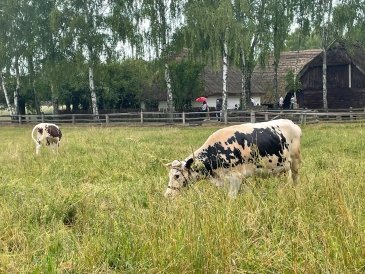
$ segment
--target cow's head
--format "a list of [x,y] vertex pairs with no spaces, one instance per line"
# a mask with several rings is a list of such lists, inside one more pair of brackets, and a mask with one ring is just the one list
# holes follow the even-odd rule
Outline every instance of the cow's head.
[[172,162],[164,165],[169,168],[169,180],[167,188],[164,195],[166,198],[175,196],[179,193],[181,189],[187,187],[189,184],[190,177],[189,170],[186,166],[186,162],[184,161],[175,160]]
[[164,165],[169,168],[169,180],[168,185],[166,191],[164,195],[166,197],[174,197],[179,194],[179,193],[183,188],[187,188],[192,182],[198,178],[198,174],[196,170],[191,168],[194,161],[193,159],[190,159],[186,161],[173,160],[175,161]]

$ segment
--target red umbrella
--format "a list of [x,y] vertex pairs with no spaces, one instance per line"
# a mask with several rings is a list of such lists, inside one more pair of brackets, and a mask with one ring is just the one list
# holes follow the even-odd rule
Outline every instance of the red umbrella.
[[207,98],[202,96],[203,97],[199,97],[194,101],[198,102],[202,102],[207,101]]

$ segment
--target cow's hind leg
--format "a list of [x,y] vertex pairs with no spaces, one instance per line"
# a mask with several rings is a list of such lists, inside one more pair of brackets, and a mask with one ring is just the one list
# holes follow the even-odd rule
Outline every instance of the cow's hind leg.
[[300,158],[296,158],[292,159],[290,172],[288,173],[290,174],[294,184],[297,184],[299,181],[299,172]]

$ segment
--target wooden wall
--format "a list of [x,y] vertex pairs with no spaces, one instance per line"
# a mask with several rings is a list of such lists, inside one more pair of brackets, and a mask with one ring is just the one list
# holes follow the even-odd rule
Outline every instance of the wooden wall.
[[[329,88],[327,97],[328,103],[328,107],[331,109],[340,109],[352,107],[355,108],[361,108],[365,107],[365,88],[361,89],[355,88]],[[297,97],[298,103],[300,108],[304,108],[319,109],[323,108],[323,100],[322,89],[309,89],[307,90],[303,90],[297,93]]]
[[[331,109],[339,109],[352,107],[355,108],[360,108],[365,107],[365,75],[354,65],[351,66],[351,88],[349,88],[349,68],[348,64],[328,65],[327,71],[328,107]],[[309,67],[305,74],[301,77],[302,89],[297,95],[298,104],[300,108],[308,107],[306,108],[316,109],[323,108],[322,82],[322,66],[317,65]]]

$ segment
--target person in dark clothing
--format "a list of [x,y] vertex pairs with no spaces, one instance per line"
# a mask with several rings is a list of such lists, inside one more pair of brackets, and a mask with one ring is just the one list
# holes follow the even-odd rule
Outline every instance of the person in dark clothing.
[[206,101],[205,100],[202,104],[201,110],[206,113],[205,115],[207,120],[209,120],[209,109],[208,105]]
[[217,120],[220,121],[222,106],[222,99],[218,98],[217,100],[216,98],[216,112],[217,110],[216,114]]

